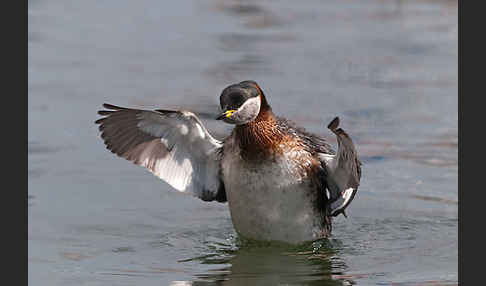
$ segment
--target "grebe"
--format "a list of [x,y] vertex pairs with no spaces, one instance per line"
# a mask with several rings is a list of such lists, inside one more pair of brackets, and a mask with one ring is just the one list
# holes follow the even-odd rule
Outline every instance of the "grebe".
[[339,117],[335,118],[327,127],[337,136],[338,148],[337,154],[324,139],[297,127],[289,121],[274,114],[261,88],[255,81],[245,81],[225,87],[220,97],[221,114],[217,119],[235,126],[231,134],[221,142],[211,136],[196,115],[188,111],[160,110],[143,110],[120,107],[108,104],[102,105],[107,109],[98,112],[103,118],[97,120],[102,138],[108,149],[115,154],[144,167],[179,191],[189,193],[205,201],[228,202],[233,225],[239,236],[247,239],[293,243],[300,243],[328,237],[332,229],[332,218],[340,214],[346,216],[345,210],[354,198],[360,182],[361,168],[355,147],[350,137],[339,125]]

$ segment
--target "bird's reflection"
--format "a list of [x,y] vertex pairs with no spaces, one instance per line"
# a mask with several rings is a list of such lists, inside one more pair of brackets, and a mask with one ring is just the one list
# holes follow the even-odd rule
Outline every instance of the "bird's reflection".
[[297,247],[291,247],[283,245],[260,245],[248,244],[240,246],[237,251],[226,251],[220,256],[208,256],[198,259],[203,264],[225,264],[229,266],[203,274],[197,275],[195,281],[189,282],[177,282],[173,285],[288,285],[351,285],[355,284],[353,280],[336,278],[346,268],[345,264],[337,259],[337,250],[326,240]]

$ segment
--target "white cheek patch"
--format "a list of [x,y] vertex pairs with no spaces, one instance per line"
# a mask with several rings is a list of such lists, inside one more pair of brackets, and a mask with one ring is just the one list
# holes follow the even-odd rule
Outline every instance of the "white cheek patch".
[[260,110],[261,100],[259,96],[258,97],[254,97],[249,99],[245,101],[243,105],[241,105],[235,113],[238,121],[238,123],[247,123],[255,119],[258,115]]
[[260,109],[261,100],[259,96],[255,97],[253,97],[245,101],[244,104],[237,110],[239,111],[243,109]]

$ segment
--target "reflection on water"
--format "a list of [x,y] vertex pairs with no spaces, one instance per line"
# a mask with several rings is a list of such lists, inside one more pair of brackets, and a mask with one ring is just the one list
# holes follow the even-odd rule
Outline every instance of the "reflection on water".
[[[205,1],[93,1],[29,0],[29,73],[28,212],[29,282],[38,285],[425,285],[457,285],[457,1],[448,0],[276,1],[209,0]],[[93,123],[103,102],[129,107],[183,109],[194,111],[214,136],[221,139],[229,134],[232,127],[213,120],[219,112],[219,95],[226,85],[248,79],[257,80],[275,112],[326,138],[336,147],[335,139],[325,126],[337,115],[356,143],[362,164],[363,176],[360,189],[348,212],[348,218],[335,218],[332,239],[298,247],[252,244],[237,241],[226,204],[206,203],[177,192],[147,172],[107,152]]]
[[[278,285],[282,284],[303,285],[355,285],[351,277],[344,277],[342,272],[346,270],[345,262],[338,260],[337,251],[328,240],[324,240],[295,247],[282,245],[248,244],[241,245],[237,250],[222,251],[218,254],[197,258],[202,264],[229,265],[225,267],[217,268],[207,273],[196,275],[196,281],[182,285]],[[179,281],[170,285],[181,285]]]

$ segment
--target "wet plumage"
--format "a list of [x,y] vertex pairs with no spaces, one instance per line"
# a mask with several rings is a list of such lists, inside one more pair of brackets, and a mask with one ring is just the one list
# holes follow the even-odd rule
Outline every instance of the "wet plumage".
[[104,105],[108,110],[98,112],[105,117],[96,121],[100,125],[101,135],[108,149],[122,157],[146,168],[181,192],[188,192],[206,201],[228,202],[234,227],[239,234],[246,238],[260,240],[274,240],[297,243],[330,236],[332,228],[332,217],[343,213],[355,197],[361,176],[361,168],[354,145],[348,134],[339,127],[338,117],[327,126],[337,136],[338,152],[334,152],[327,141],[298,127],[290,121],[274,114],[260,87],[254,81],[245,81],[223,89],[220,100],[223,113],[217,118],[235,126],[231,134],[221,142],[213,138],[195,115],[187,111],[155,110],[151,111],[123,108],[111,105]]

